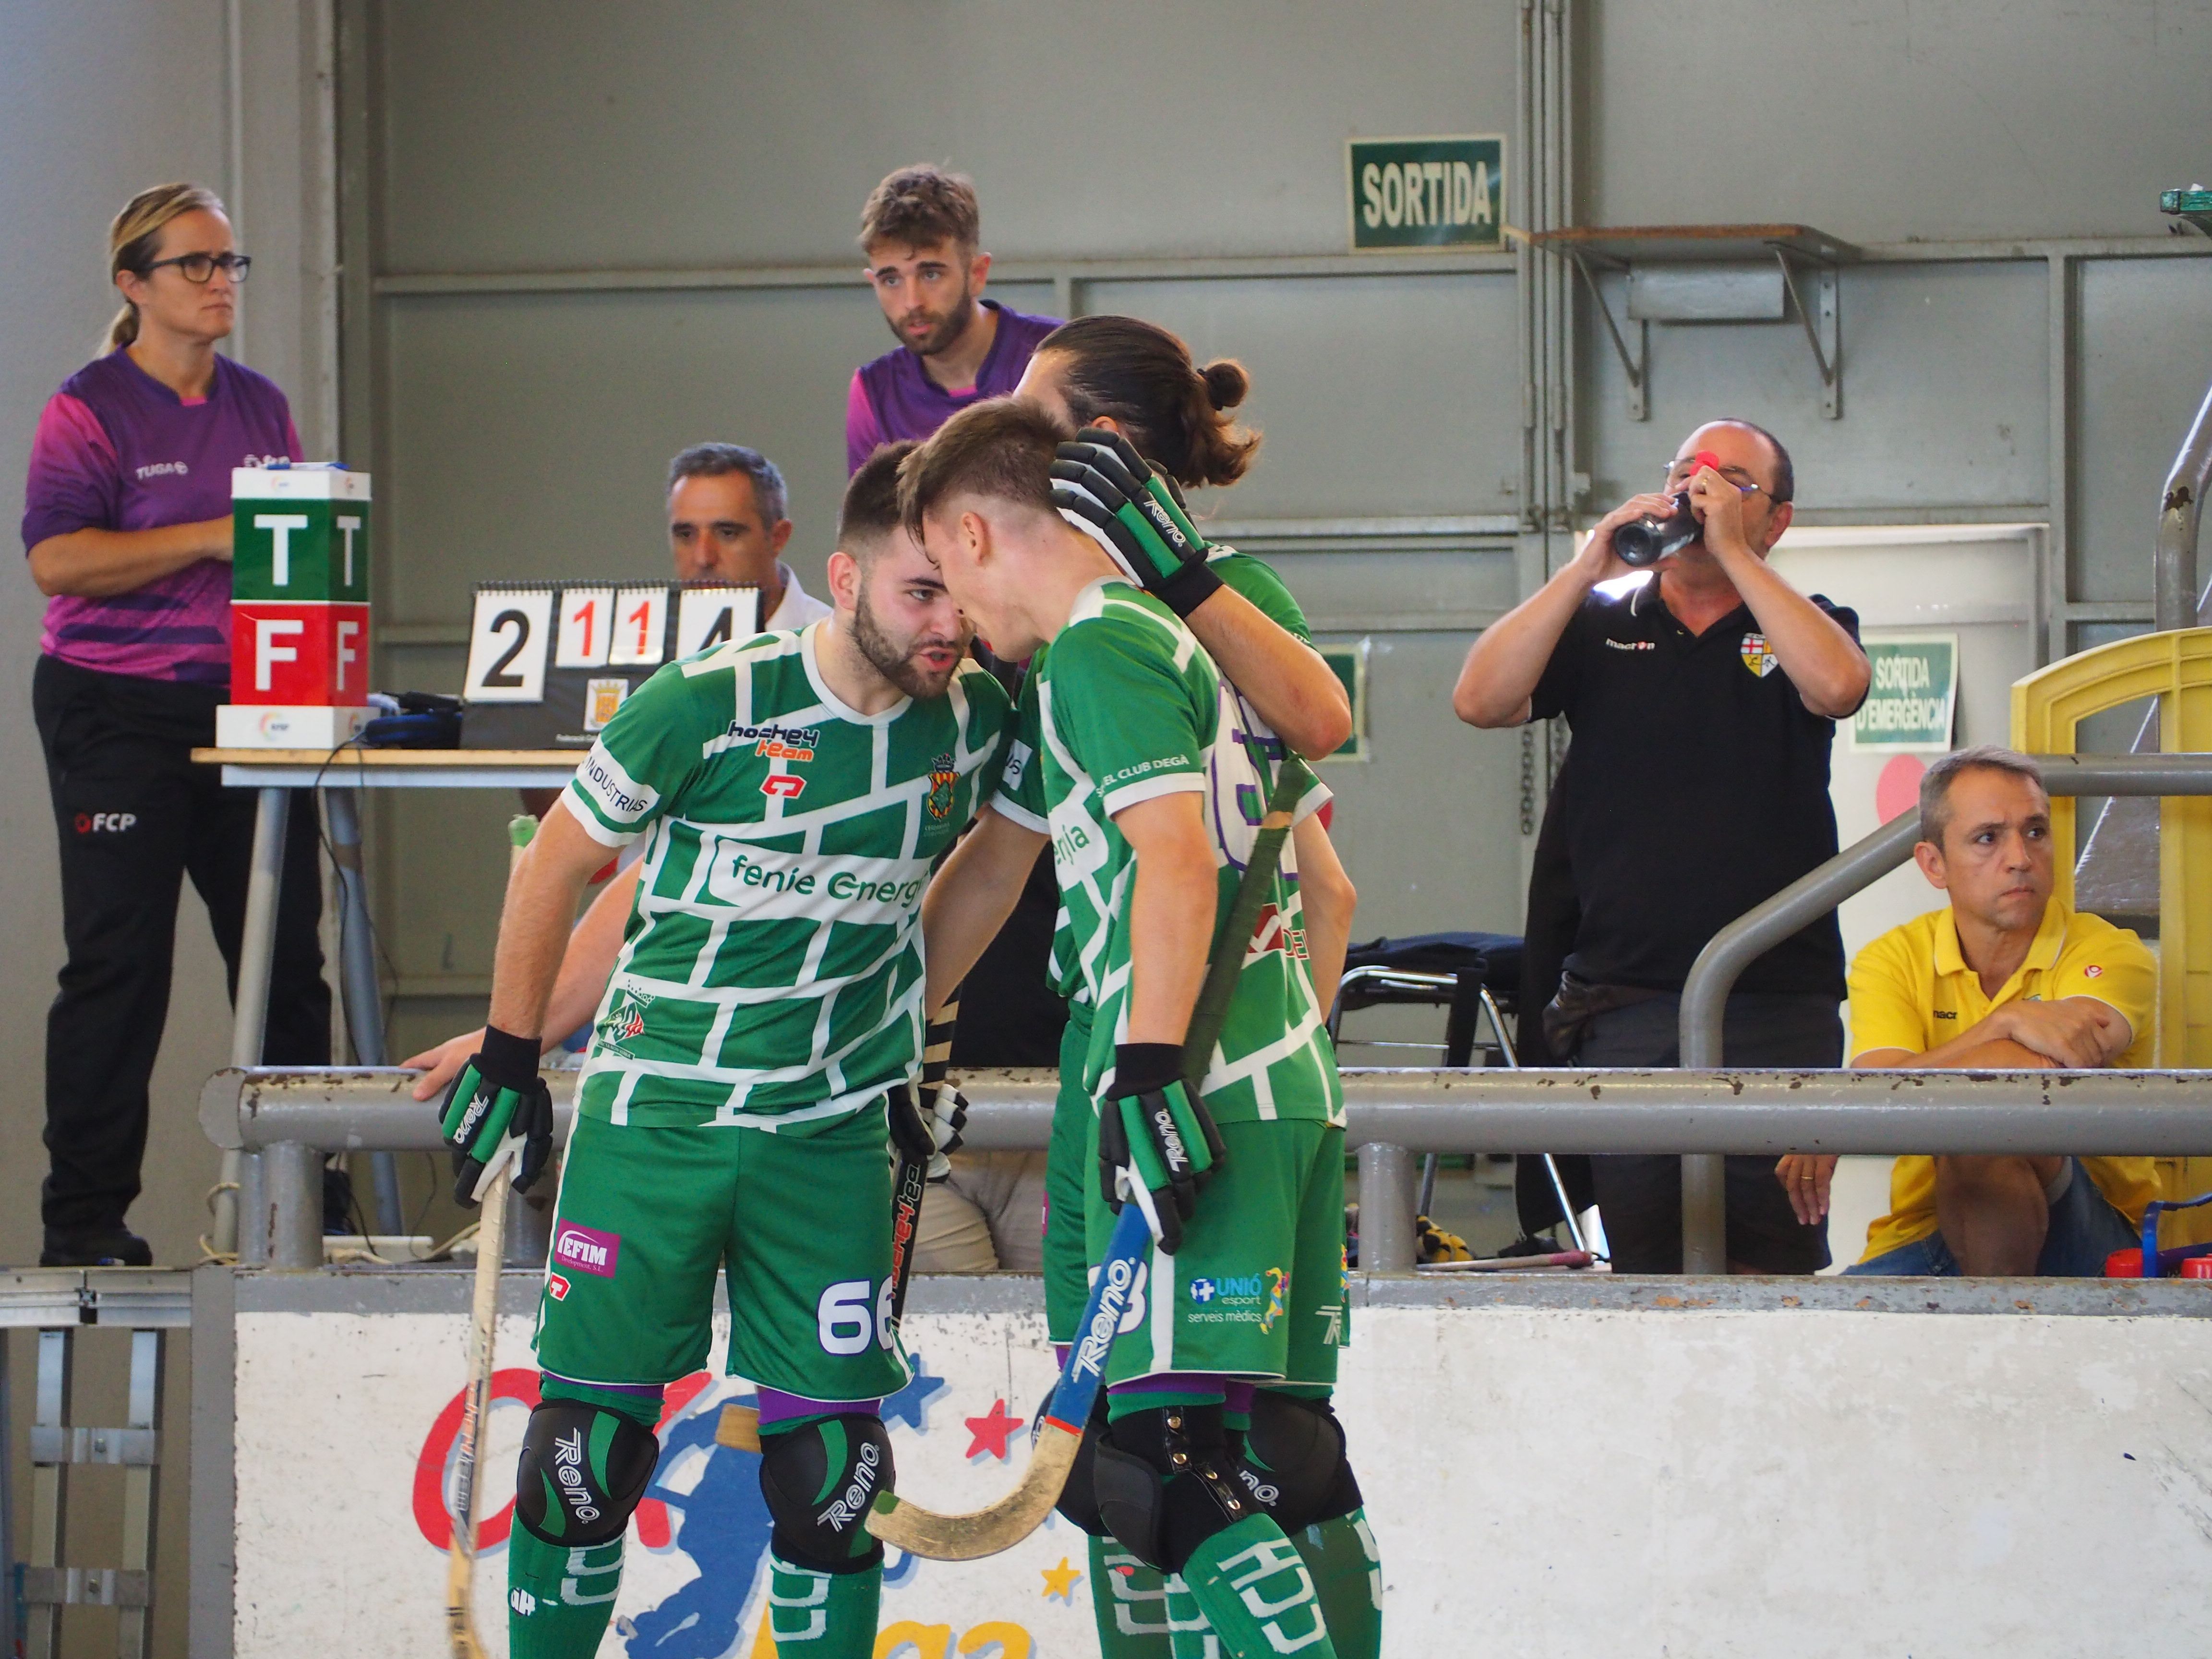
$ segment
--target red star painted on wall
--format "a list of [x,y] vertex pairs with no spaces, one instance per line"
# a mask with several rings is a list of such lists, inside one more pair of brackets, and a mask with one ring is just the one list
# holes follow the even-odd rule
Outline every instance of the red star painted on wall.
[[973,1438],[965,1455],[971,1460],[985,1453],[1001,1461],[1010,1458],[1010,1438],[1025,1424],[1025,1419],[1007,1416],[1004,1398],[995,1399],[989,1413],[981,1417],[970,1417],[964,1419]]

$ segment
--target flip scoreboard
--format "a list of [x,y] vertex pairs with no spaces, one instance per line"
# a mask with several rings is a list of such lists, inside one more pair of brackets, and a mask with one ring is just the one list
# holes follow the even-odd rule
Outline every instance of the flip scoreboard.
[[488,749],[587,749],[627,696],[664,664],[758,631],[759,591],[753,586],[642,583],[489,583],[476,589],[463,693],[462,746]]

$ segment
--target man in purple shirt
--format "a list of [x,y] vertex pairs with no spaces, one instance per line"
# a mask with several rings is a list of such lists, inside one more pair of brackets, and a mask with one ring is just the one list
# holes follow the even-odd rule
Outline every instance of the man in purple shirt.
[[1012,393],[1038,343],[1057,325],[1058,320],[1014,312],[981,296],[992,258],[979,249],[980,212],[971,181],[921,163],[893,172],[875,188],[863,210],[860,240],[867,258],[866,274],[899,347],[856,370],[849,387],[846,430],[849,474],[884,442],[926,439],[957,411],[981,399]]

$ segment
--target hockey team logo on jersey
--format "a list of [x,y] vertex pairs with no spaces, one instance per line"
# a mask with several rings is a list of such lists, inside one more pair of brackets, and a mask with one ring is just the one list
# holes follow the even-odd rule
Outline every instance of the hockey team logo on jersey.
[[[769,745],[808,751],[803,758],[812,759],[812,751],[820,742],[822,727],[790,727],[773,723],[757,725],[732,721],[726,736],[730,743],[756,742],[756,754],[766,755],[775,752]],[[787,758],[799,758],[795,756],[783,756]]]
[[561,1267],[600,1277],[615,1278],[618,1265],[621,1240],[618,1234],[600,1231],[563,1219],[556,1229],[551,1251],[552,1260]]
[[605,1018],[596,1032],[601,1050],[627,1058],[635,1058],[627,1045],[641,1036],[645,1030],[646,1013],[653,998],[625,988],[617,992]]
[[949,817],[952,811],[958,779],[952,754],[944,751],[933,759],[929,775],[930,787],[925,804],[930,817],[941,820]]
[[784,774],[772,774],[763,780],[760,787],[761,793],[771,799],[795,799],[802,794],[806,786],[806,780],[793,775]]
[[815,758],[815,750],[811,746],[792,743],[780,738],[763,738],[757,743],[754,752],[757,757],[799,763],[809,763]]
[[1764,679],[1778,667],[1778,660],[1763,634],[1755,631],[1747,633],[1741,642],[1740,653],[1746,667],[1756,678]]

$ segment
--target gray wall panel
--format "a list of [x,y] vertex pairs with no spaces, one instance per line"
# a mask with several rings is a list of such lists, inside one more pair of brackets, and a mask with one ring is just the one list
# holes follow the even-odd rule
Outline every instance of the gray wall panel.
[[[689,443],[713,438],[752,444],[777,461],[791,486],[794,532],[788,556],[808,588],[817,594],[845,481],[843,428],[847,385],[855,366],[888,349],[890,337],[872,296],[857,281],[852,289],[412,297],[386,303],[391,395],[383,451],[391,477],[378,490],[390,558],[380,574],[380,618],[391,622],[460,623],[476,582],[551,576],[662,575],[668,570],[662,483],[669,457]],[[1021,308],[1049,307],[1049,289],[1007,287],[1005,301]]]
[[1089,284],[1085,295],[1087,312],[1132,312],[1177,331],[1200,357],[1235,356],[1253,374],[1254,392],[1239,414],[1267,434],[1258,466],[1247,479],[1209,504],[1226,518],[1512,513],[1517,507],[1520,435],[1513,280],[1504,275]]
[[1466,929],[1518,933],[1522,904],[1518,851],[1520,732],[1478,732],[1460,723],[1450,709],[1450,688],[1468,646],[1468,635],[1445,633],[1398,633],[1371,635],[1369,672],[1372,759],[1323,764],[1320,775],[1339,798],[1331,835],[1361,896],[1353,931],[1356,939]]
[[[2085,261],[2077,289],[2082,345],[2076,387],[2082,457],[2075,477],[2076,514],[2072,549],[2076,597],[2087,599],[2146,599],[2151,588],[2151,555],[2165,477],[2212,380],[2212,268],[2196,261]],[[2212,573],[2212,556],[2200,551],[2200,575]]]
[[[1650,418],[1643,423],[1627,419],[1624,374],[1599,319],[1585,318],[1583,352],[1591,386],[1582,413],[1597,432],[1595,513],[1652,483],[1686,434],[1700,420],[1738,414],[1773,429],[1792,450],[1803,504],[1809,508],[1994,507],[2039,502],[2045,498],[2048,441],[2046,269],[2040,260],[2015,263],[1850,267],[1842,275],[1841,316],[1844,418],[1831,422],[1821,416],[1819,377],[1804,331],[1794,319],[1781,324],[1651,325]],[[1616,320],[1624,316],[1619,281],[1606,283]]]
[[952,162],[978,179],[988,246],[1002,256],[1340,252],[1347,240],[1343,143],[1348,133],[1507,132],[1513,124],[1516,9],[1494,1],[1385,0],[1351,9],[1238,0],[1198,8],[1152,0],[1103,9],[1073,0],[820,0],[804,7],[735,7],[686,0],[609,6],[594,0],[505,0],[504,4],[390,4],[386,16],[387,268],[405,270],[794,264],[860,258],[854,240],[864,196],[891,167],[919,159]]
[[1695,0],[1658,5],[1598,2],[1577,9],[1588,49],[1590,128],[1583,222],[1607,225],[1803,222],[1851,240],[2159,234],[2156,191],[2197,177],[2212,112],[2212,6],[2204,0],[1955,0],[1936,7],[1905,0]]

